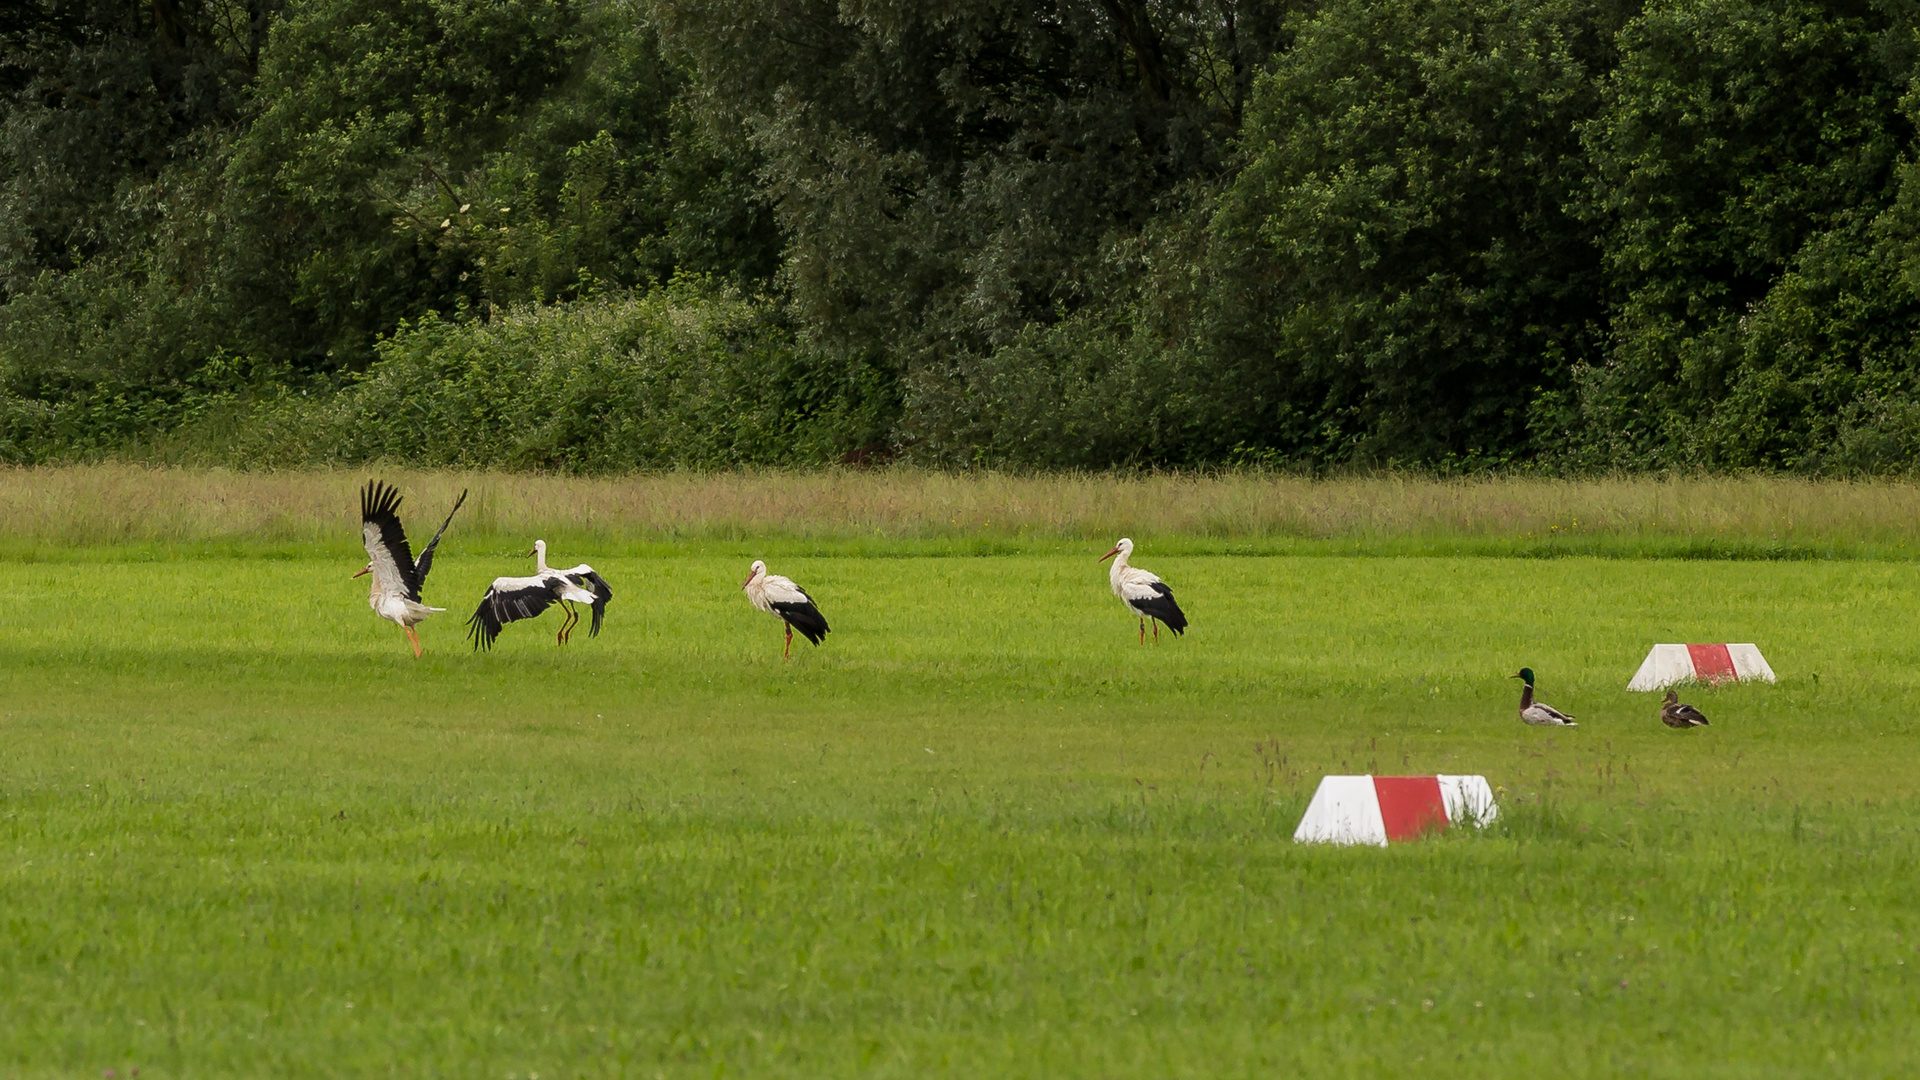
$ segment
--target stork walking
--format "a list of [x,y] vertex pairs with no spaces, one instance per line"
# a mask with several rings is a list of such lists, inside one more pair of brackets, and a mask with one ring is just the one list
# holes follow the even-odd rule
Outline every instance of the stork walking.
[[491,648],[505,624],[536,617],[558,601],[567,613],[555,637],[557,645],[565,645],[580,617],[574,603],[590,604],[593,614],[588,636],[597,636],[613,592],[605,580],[587,563],[563,571],[546,566],[546,541],[537,539],[528,556],[536,558],[536,572],[533,576],[496,578],[468,622],[469,636],[476,650]]
[[1157,644],[1159,625],[1164,622],[1175,635],[1181,635],[1188,625],[1188,620],[1178,605],[1169,587],[1155,574],[1128,564],[1135,545],[1129,538],[1123,538],[1100,560],[1113,559],[1109,574],[1113,592],[1140,621],[1140,641],[1146,643],[1147,622],[1152,619],[1154,639]]
[[786,577],[768,574],[764,561],[756,560],[751,564],[749,577],[741,586],[754,606],[782,618],[786,628],[783,658],[789,658],[793,633],[796,628],[816,647],[831,630],[809,594]]
[[379,616],[403,627],[417,659],[423,652],[414,627],[434,613],[446,610],[424,605],[422,591],[437,546],[468,492],[463,490],[441,526],[415,562],[397,511],[402,499],[396,488],[371,479],[362,492],[363,543],[370,561],[354,578],[372,574],[369,604]]

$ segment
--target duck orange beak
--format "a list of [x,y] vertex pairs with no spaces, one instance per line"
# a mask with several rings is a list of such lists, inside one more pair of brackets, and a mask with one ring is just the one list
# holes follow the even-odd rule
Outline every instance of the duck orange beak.
[[1104,555],[1097,561],[1104,561],[1117,555],[1121,549],[1117,546]]
[[359,578],[359,577],[368,575],[371,571],[371,566],[369,565],[350,577],[350,580]]
[[1517,679],[1523,678],[1523,676],[1517,673],[1510,676],[1508,678]]

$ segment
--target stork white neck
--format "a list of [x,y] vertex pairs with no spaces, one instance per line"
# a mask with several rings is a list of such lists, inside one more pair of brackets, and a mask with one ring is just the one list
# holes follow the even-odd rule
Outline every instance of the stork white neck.
[[545,540],[535,540],[534,545],[534,553],[536,560],[536,576],[545,575],[549,570],[546,560],[547,546]]
[[1133,542],[1128,538],[1121,538],[1117,543],[1112,554],[1112,560],[1109,573],[1111,582],[1118,584],[1126,574],[1129,568],[1129,558],[1134,546]]

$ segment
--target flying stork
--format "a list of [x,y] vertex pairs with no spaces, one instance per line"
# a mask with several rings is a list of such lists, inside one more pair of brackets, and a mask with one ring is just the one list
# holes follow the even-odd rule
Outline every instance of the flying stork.
[[451,520],[468,494],[463,490],[442,525],[415,561],[396,511],[402,500],[396,488],[371,479],[362,492],[363,543],[370,561],[354,578],[371,574],[369,604],[378,615],[403,627],[417,659],[422,652],[414,627],[434,613],[446,610],[423,605],[421,591],[430,569],[435,551]]
[[535,617],[558,601],[567,613],[556,635],[556,644],[566,644],[580,617],[572,604],[590,604],[593,614],[588,636],[597,636],[613,592],[605,580],[586,563],[563,571],[546,566],[546,541],[537,539],[528,555],[536,558],[536,574],[526,577],[504,577],[495,579],[468,623],[475,650],[490,649],[505,624]]
[[1129,538],[1121,538],[1113,549],[1101,557],[1100,562],[1112,557],[1114,561],[1110,569],[1110,581],[1113,591],[1131,612],[1140,618],[1140,639],[1144,646],[1146,639],[1146,625],[1149,619],[1154,622],[1154,639],[1157,644],[1159,623],[1164,622],[1175,635],[1182,635],[1188,624],[1188,620],[1177,604],[1171,591],[1156,575],[1128,564],[1135,545]]
[[790,657],[791,642],[795,628],[816,647],[830,631],[828,624],[808,594],[788,578],[768,574],[764,561],[756,560],[751,564],[749,577],[741,586],[754,606],[781,618],[786,625],[784,657]]

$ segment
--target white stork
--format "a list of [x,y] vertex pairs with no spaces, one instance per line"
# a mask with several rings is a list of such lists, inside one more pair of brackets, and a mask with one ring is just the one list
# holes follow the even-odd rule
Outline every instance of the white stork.
[[786,625],[784,657],[789,657],[793,633],[796,628],[816,647],[830,631],[829,626],[809,595],[788,578],[768,574],[764,561],[756,560],[751,564],[749,577],[741,586],[755,607],[781,618]]
[[469,635],[476,649],[490,649],[505,624],[536,617],[557,601],[561,603],[567,615],[556,635],[556,644],[566,644],[579,617],[572,603],[587,603],[594,612],[588,636],[597,636],[602,624],[606,607],[614,595],[610,587],[587,563],[563,571],[546,566],[546,543],[537,539],[528,555],[536,558],[536,574],[526,577],[504,577],[495,579],[469,621]]
[[402,499],[396,488],[370,479],[362,493],[363,541],[370,562],[354,578],[372,574],[369,604],[378,615],[403,627],[417,658],[421,655],[421,646],[414,627],[434,613],[446,610],[423,605],[421,593],[437,547],[454,514],[464,502],[467,493],[464,489],[438,531],[415,562],[397,511]]
[[1163,621],[1176,636],[1182,634],[1188,624],[1171,591],[1156,575],[1128,564],[1135,545],[1129,538],[1121,538],[1113,549],[1100,559],[1114,558],[1109,574],[1112,589],[1130,611],[1140,618],[1141,643],[1145,644],[1147,620],[1154,622],[1154,639],[1157,643],[1159,626]]
[[564,582],[559,597],[568,617],[558,633],[558,642],[563,644],[570,640],[570,632],[580,619],[572,604],[587,603],[592,609],[593,615],[589,631],[590,638],[598,635],[606,608],[613,596],[610,586],[589,564],[581,564],[565,570],[552,569],[547,566],[546,557],[547,546],[545,540],[536,540],[530,554],[536,558],[536,574],[541,576],[556,575]]

